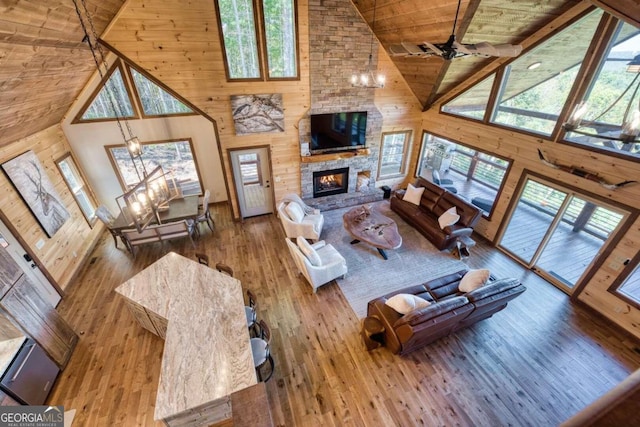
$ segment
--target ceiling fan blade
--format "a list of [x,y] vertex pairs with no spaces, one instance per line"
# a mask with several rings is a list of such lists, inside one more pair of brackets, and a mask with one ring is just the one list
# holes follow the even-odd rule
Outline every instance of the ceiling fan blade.
[[434,53],[418,45],[404,42],[400,44],[394,44],[389,46],[389,52],[391,56],[414,57],[427,57],[435,55]]
[[443,50],[442,50],[435,45],[428,42],[423,42],[424,46],[430,50],[436,55],[440,56],[443,54]]
[[464,48],[464,52],[470,54],[478,56],[507,57],[516,57],[522,52],[522,46],[520,45],[503,44],[493,45],[487,42],[481,42],[474,44],[465,44],[458,48],[461,52]]

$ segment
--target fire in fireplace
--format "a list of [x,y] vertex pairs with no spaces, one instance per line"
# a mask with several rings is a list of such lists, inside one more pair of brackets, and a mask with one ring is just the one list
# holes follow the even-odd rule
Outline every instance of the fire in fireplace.
[[336,194],[347,193],[348,191],[348,178],[349,168],[342,168],[336,169],[314,172],[313,173],[313,196],[314,198],[327,196]]

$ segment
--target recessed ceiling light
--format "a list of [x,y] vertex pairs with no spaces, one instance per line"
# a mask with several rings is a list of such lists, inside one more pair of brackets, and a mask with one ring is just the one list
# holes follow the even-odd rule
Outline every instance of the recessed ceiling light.
[[527,67],[528,70],[532,70],[538,68],[541,64],[541,62],[535,62],[531,64]]

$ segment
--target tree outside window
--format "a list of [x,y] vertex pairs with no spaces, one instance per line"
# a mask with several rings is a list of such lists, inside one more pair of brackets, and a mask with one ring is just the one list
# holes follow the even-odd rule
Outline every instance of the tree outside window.
[[[141,157],[146,171],[150,172],[161,165],[165,173],[171,173],[184,196],[202,194],[202,186],[190,139],[164,142],[143,143],[143,152]],[[135,164],[124,144],[118,145],[105,147],[107,151],[124,190],[128,190],[141,181],[135,166],[141,167],[137,159]]]
[[[268,80],[281,79],[298,78],[296,17],[296,0],[260,0],[260,8],[257,9],[255,0],[216,0],[216,7],[219,19],[222,44],[225,55],[225,66],[228,80],[263,80],[261,60],[258,44],[260,39],[267,57],[265,66]],[[261,26],[257,26],[257,20],[261,22]],[[257,28],[262,28],[262,33]]]
[[96,209],[96,203],[87,187],[84,179],[79,171],[75,162],[70,153],[68,153],[55,162],[62,175],[66,184],[71,192],[83,215],[91,227],[95,223],[96,219],[95,213]]

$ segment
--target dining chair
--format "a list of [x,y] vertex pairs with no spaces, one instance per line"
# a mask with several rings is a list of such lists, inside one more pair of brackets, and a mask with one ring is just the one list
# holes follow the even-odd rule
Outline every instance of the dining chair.
[[259,334],[257,328],[257,300],[255,296],[251,290],[247,290],[246,292],[248,300],[248,305],[245,306],[245,311],[247,322],[247,326],[249,330],[251,337],[257,337]]
[[121,236],[121,233],[117,231],[112,228],[114,222],[116,218],[109,210],[105,205],[101,205],[96,208],[95,214],[101,222],[103,222],[113,237],[116,248],[118,247],[117,243],[117,239]]
[[195,253],[195,256],[198,260],[199,264],[203,264],[204,265],[209,266],[209,259],[207,255],[202,253]]
[[234,276],[234,272],[232,268],[229,266],[221,262],[217,262],[215,266],[216,270],[222,273],[224,273],[232,277]]
[[[254,363],[254,367],[257,375],[260,382],[267,382],[271,377],[274,371],[275,363],[270,351],[271,331],[264,320],[260,320],[258,324],[260,329],[260,336],[258,337],[251,338],[251,346]],[[262,371],[263,367],[269,362],[270,368],[267,378],[263,378]]]
[[206,189],[204,194],[201,209],[198,214],[195,220],[197,225],[205,221],[212,232],[213,231],[214,223],[209,210],[210,193],[210,189]]

